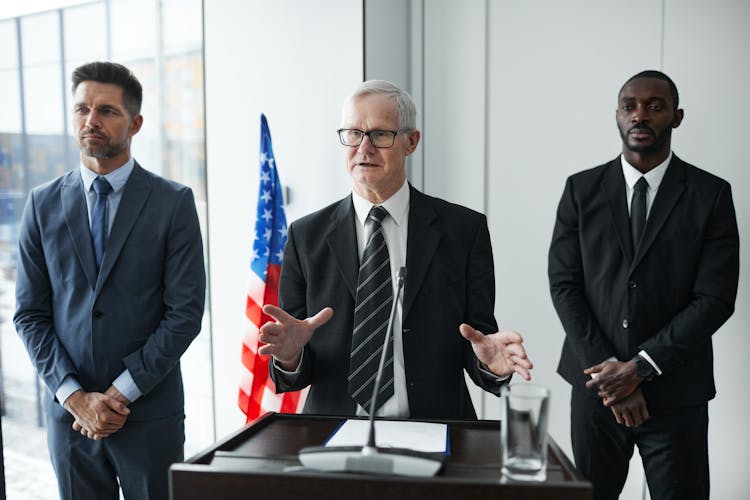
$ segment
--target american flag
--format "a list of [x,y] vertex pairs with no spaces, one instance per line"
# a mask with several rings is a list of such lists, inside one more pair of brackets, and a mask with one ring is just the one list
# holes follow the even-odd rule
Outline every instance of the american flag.
[[260,182],[254,238],[248,282],[245,313],[246,317],[242,348],[242,371],[238,402],[249,423],[267,411],[295,413],[301,409],[305,396],[300,392],[276,394],[274,384],[268,375],[269,356],[257,355],[259,329],[264,323],[274,320],[261,312],[264,304],[278,305],[279,279],[284,247],[287,240],[287,227],[283,204],[282,190],[274,158],[270,133],[265,115],[261,114],[260,159]]

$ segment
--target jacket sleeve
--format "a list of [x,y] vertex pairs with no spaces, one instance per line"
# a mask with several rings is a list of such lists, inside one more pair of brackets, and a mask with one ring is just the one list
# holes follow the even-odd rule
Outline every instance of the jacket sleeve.
[[204,308],[206,281],[200,227],[192,192],[189,188],[185,188],[179,197],[173,211],[167,237],[167,246],[164,267],[163,299],[164,311],[162,318],[155,331],[141,347],[124,358],[124,362],[138,387],[145,396],[177,365],[181,356],[200,331]]
[[16,309],[14,321],[17,332],[25,344],[31,360],[45,384],[54,395],[67,375],[77,377],[76,368],[58,337],[54,325],[51,283],[45,257],[36,208],[35,192],[31,191],[24,209],[19,237],[19,256],[16,281]]
[[[308,318],[306,295],[306,282],[302,271],[294,234],[294,222],[288,227],[287,242],[285,247],[279,287],[279,306],[295,318]],[[276,385],[277,392],[296,391],[310,385],[312,378],[313,354],[306,345],[303,352],[302,362],[298,374],[292,377],[288,377],[282,372],[275,369],[274,363],[269,363],[270,376]]]
[[668,373],[677,368],[705,347],[711,336],[733,313],[738,286],[739,266],[739,239],[735,211],[729,184],[725,183],[716,196],[704,233],[699,262],[694,272],[695,276],[692,289],[692,298],[688,304],[652,337],[642,343],[639,348],[645,350],[663,372]]
[[579,234],[580,207],[576,199],[573,181],[568,178],[558,209],[548,259],[548,273],[552,300],[565,332],[567,342],[583,367],[591,366],[612,357],[616,357],[614,348],[603,332],[589,305],[585,290],[584,272]]

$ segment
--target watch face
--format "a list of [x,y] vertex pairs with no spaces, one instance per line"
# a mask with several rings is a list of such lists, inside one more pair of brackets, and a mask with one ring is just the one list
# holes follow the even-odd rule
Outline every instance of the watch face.
[[636,367],[636,371],[639,376],[646,378],[651,375],[652,369],[651,365],[646,361],[639,357],[635,360]]

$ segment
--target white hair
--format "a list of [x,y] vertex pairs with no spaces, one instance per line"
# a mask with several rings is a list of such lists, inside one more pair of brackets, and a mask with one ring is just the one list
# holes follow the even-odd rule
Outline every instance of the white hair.
[[382,95],[394,98],[397,106],[398,123],[399,129],[413,130],[416,129],[416,105],[411,95],[394,84],[385,80],[368,80],[359,84],[349,98],[349,99],[372,94]]

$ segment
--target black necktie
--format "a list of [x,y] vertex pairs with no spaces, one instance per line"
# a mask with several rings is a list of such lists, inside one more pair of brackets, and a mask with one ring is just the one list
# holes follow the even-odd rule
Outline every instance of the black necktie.
[[633,246],[633,251],[637,250],[639,242],[646,224],[646,193],[649,186],[643,175],[635,184],[632,197],[630,217],[631,223],[631,230]]
[[93,188],[97,195],[92,211],[91,218],[91,227],[97,270],[100,270],[103,255],[105,248],[105,242],[107,233],[108,215],[108,209],[107,196],[112,191],[112,187],[105,177],[99,176],[93,181]]
[[[374,383],[386,334],[393,297],[392,282],[388,249],[384,238],[381,223],[389,213],[381,206],[374,206],[368,215],[372,229],[361,259],[355,305],[353,334],[349,377],[349,391],[352,397],[368,412],[373,394]],[[393,381],[393,347],[392,338],[388,345],[381,387],[376,400],[376,410],[394,394]]]

